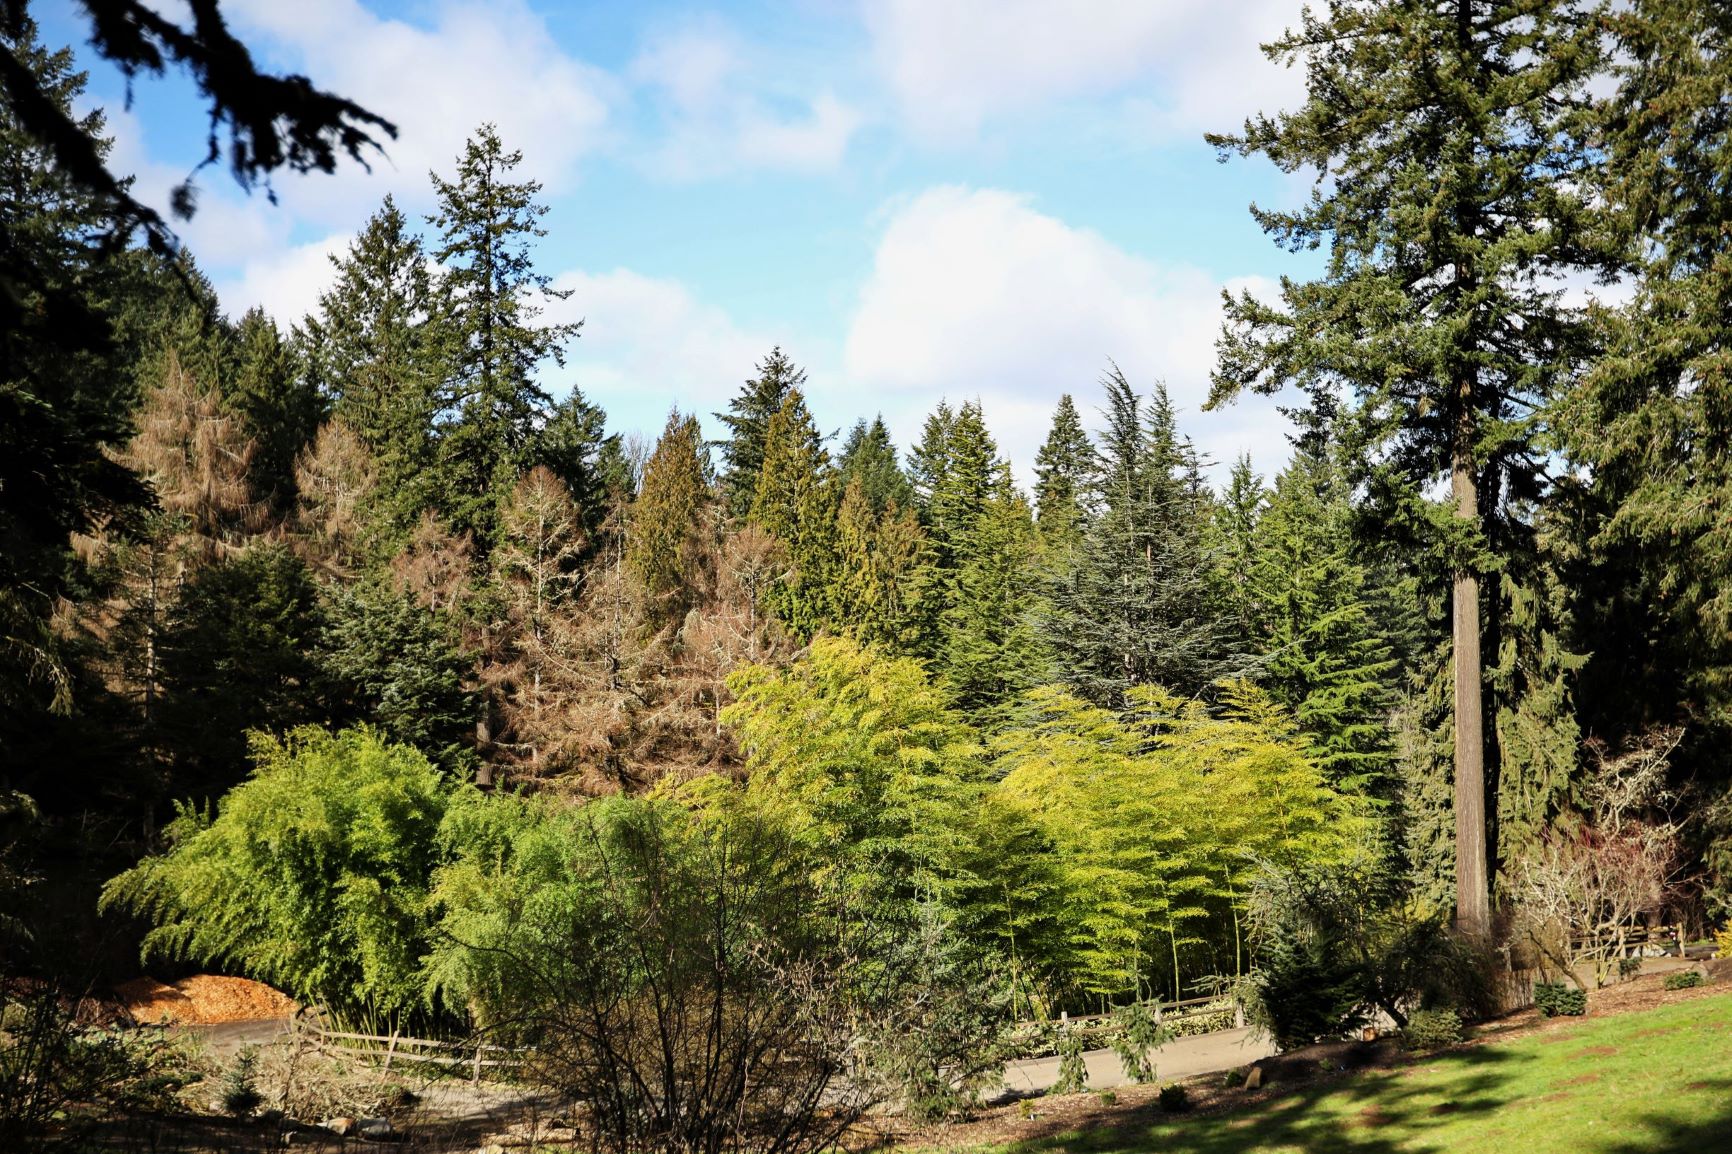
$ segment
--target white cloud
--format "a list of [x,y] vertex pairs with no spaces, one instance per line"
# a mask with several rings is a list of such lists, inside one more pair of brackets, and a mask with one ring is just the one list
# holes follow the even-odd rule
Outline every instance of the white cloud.
[[861,112],[823,85],[802,83],[785,61],[751,49],[725,28],[713,22],[653,38],[628,70],[631,77],[650,95],[666,125],[666,136],[649,154],[648,166],[662,176],[687,180],[748,168],[823,172],[837,168],[862,120]]
[[774,341],[742,329],[724,310],[699,300],[681,283],[621,268],[606,272],[570,271],[555,278],[553,287],[573,294],[547,310],[550,320],[584,320],[582,335],[568,347],[566,371],[549,384],[574,383],[608,411],[612,427],[658,433],[670,405],[707,417],[725,404]]
[[[1037,212],[1024,197],[1001,191],[940,186],[895,210],[883,233],[846,340],[843,363],[855,394],[875,392],[904,441],[917,431],[921,414],[942,394],[955,401],[978,395],[1002,447],[1026,479],[1059,395],[1069,391],[1087,413],[1101,401],[1098,378],[1113,358],[1140,392],[1165,379],[1186,432],[1224,468],[1239,452],[1250,451],[1260,470],[1273,471],[1286,458],[1285,423],[1267,398],[1247,398],[1219,413],[1203,413],[1220,321],[1220,283],[1197,268],[1164,266],[1123,251],[1096,233]],[[1228,286],[1269,292],[1271,285],[1252,277]]]
[[427,171],[449,174],[466,138],[481,122],[494,121],[507,147],[524,149],[523,175],[542,181],[553,194],[573,183],[579,161],[602,143],[618,85],[604,73],[567,54],[555,41],[544,21],[521,0],[446,0],[433,6],[426,24],[383,18],[355,0],[239,0],[224,7],[243,36],[261,41],[271,57],[307,74],[321,87],[340,94],[396,124],[400,135],[386,144],[387,156],[373,161],[374,174],[345,162],[334,177],[280,180],[278,193],[287,207],[331,225],[350,223],[391,191],[407,206],[423,206],[430,200]]
[[1302,76],[1264,60],[1258,47],[1296,20],[1296,6],[1289,0],[948,0],[862,0],[878,63],[912,129],[929,139],[950,140],[971,135],[987,121],[1071,98],[1125,96],[1119,114],[1125,128],[1139,135],[1185,133],[1236,128],[1248,113],[1287,106],[1302,89]]
[[238,276],[217,283],[217,290],[225,310],[231,317],[238,317],[252,306],[261,306],[284,328],[297,323],[317,308],[319,294],[330,286],[333,276],[330,257],[346,255],[352,234],[338,233],[315,242],[275,249],[244,263]]

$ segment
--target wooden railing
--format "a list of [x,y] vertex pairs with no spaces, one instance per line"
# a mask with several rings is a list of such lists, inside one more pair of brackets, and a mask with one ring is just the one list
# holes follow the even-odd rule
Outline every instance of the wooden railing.
[[444,1041],[408,1037],[400,1034],[376,1035],[329,1030],[315,1022],[303,1021],[299,1027],[318,1049],[328,1054],[382,1060],[383,1072],[389,1072],[394,1063],[425,1064],[469,1072],[471,1082],[479,1082],[483,1069],[518,1069],[526,1063],[525,1051],[473,1041]]

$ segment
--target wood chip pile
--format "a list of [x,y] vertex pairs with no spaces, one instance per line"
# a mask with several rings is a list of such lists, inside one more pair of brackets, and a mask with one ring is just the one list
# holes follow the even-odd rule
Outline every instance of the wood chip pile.
[[164,1021],[184,1025],[279,1019],[291,1017],[299,1008],[294,1001],[268,985],[244,979],[209,975],[195,975],[167,985],[147,977],[132,980],[115,987],[116,996],[131,1018],[142,1024]]

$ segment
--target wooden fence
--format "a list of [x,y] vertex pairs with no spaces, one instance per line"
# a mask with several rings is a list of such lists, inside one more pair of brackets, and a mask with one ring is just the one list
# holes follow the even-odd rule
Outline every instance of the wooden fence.
[[478,1082],[484,1069],[519,1069],[528,1061],[524,1051],[472,1041],[443,1041],[407,1037],[400,1034],[376,1035],[329,1030],[314,1022],[303,1022],[300,1027],[319,1051],[332,1055],[382,1061],[383,1072],[389,1072],[394,1063],[431,1065],[450,1070],[468,1071],[471,1082]]

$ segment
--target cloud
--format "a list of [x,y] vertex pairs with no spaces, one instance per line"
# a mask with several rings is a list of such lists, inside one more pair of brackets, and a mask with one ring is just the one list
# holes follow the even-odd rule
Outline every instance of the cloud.
[[431,198],[426,172],[449,173],[469,134],[482,122],[495,122],[507,147],[525,150],[521,172],[556,193],[575,182],[579,162],[604,142],[611,106],[619,100],[618,84],[607,74],[564,52],[542,19],[521,0],[447,0],[433,5],[425,24],[378,16],[356,0],[235,0],[223,9],[246,39],[261,46],[270,64],[306,72],[321,87],[340,94],[397,124],[398,139],[385,142],[388,156],[374,160],[372,174],[345,162],[335,176],[280,181],[279,194],[287,208],[330,225],[350,223],[391,191],[407,206],[424,206]]
[[921,414],[943,394],[955,402],[978,395],[1003,449],[1026,478],[1058,397],[1069,391],[1087,413],[1102,399],[1097,380],[1113,358],[1140,392],[1164,379],[1181,414],[1181,427],[1223,468],[1241,452],[1250,451],[1260,470],[1277,469],[1286,456],[1285,421],[1267,398],[1248,398],[1220,413],[1204,413],[1224,286],[1268,293],[1274,287],[1258,277],[1223,284],[1196,268],[1165,266],[1121,250],[1100,235],[1036,211],[1027,198],[1004,191],[947,186],[930,189],[893,212],[879,240],[872,269],[860,295],[843,350],[845,374],[855,393],[875,392],[905,440],[917,431]]
[[330,287],[334,277],[330,257],[345,255],[353,238],[350,233],[337,233],[315,242],[273,249],[245,262],[236,276],[216,282],[217,291],[225,311],[232,317],[238,317],[251,307],[260,306],[284,328],[297,324],[317,308],[319,295]]
[[682,283],[621,268],[605,272],[571,270],[555,278],[553,288],[572,292],[569,298],[548,308],[548,318],[559,321],[584,320],[583,335],[569,346],[565,372],[544,375],[556,389],[563,383],[574,383],[608,411],[612,428],[658,433],[670,405],[708,420],[710,412],[722,408],[774,341],[743,329],[722,309],[698,300]]
[[712,22],[652,38],[630,68],[628,73],[647,94],[665,126],[665,136],[649,153],[648,168],[670,179],[689,180],[745,169],[768,169],[803,172],[829,171],[838,167],[863,119],[860,111],[823,85],[803,82],[789,72],[787,62],[748,47],[726,28]]
[[1160,137],[1236,127],[1248,113],[1288,106],[1302,91],[1302,76],[1264,60],[1257,45],[1278,35],[1296,16],[1288,0],[944,0],[862,0],[874,56],[911,129],[939,143],[972,136],[986,122],[1074,98],[1123,97],[1115,118],[1132,134]]

